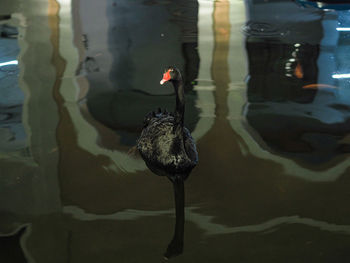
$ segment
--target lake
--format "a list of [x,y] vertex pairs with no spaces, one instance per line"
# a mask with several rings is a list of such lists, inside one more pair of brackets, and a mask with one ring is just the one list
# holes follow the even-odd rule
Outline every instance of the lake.
[[175,217],[173,187],[167,178],[154,175],[139,156],[130,153],[141,133],[144,115],[158,107],[172,111],[175,106],[174,91],[170,84],[159,85],[165,67],[173,64],[182,71],[186,100],[185,123],[197,144],[199,162],[185,182],[185,221],[183,253],[169,259],[174,262],[242,262],[253,263],[274,262],[293,263],[350,262],[350,61],[350,5],[319,3],[301,0],[220,0],[100,0],[1,0],[0,8],[0,263],[164,262],[163,255],[174,233]]

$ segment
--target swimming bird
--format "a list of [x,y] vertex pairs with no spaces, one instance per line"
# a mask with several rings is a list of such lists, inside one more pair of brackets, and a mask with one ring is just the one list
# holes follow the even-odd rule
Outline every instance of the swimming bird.
[[184,182],[198,162],[198,154],[196,149],[196,145],[188,129],[184,125],[185,100],[183,80],[181,73],[176,67],[167,67],[160,82],[161,86],[166,82],[170,82],[174,87],[176,98],[176,103],[174,112],[170,113],[165,110],[158,109],[158,111],[154,111],[147,114],[144,119],[144,126],[140,136],[137,142],[137,148],[141,156],[150,170],[157,175],[162,176],[166,176],[173,184],[174,188],[176,217],[175,231],[173,239],[170,243],[165,254],[166,258],[172,257],[182,253],[183,247],[184,217]]

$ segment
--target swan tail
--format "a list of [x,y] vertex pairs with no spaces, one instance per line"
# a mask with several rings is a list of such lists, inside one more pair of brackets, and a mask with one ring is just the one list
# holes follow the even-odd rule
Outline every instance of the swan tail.
[[140,158],[140,154],[137,148],[137,146],[134,146],[128,150],[128,153],[127,151],[128,156],[136,158]]

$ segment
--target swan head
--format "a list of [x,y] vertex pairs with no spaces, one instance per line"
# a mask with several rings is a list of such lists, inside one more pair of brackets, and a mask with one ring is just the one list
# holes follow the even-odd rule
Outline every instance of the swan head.
[[181,79],[181,74],[179,70],[175,67],[174,66],[170,66],[165,69],[162,80],[160,82],[161,85],[168,81],[180,81]]

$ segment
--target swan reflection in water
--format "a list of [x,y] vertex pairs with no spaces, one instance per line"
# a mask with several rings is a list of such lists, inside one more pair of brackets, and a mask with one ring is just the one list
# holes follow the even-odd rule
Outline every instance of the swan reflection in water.
[[184,182],[198,162],[198,156],[195,143],[188,129],[184,127],[184,113],[185,107],[184,86],[182,77],[180,71],[174,67],[170,67],[165,70],[161,84],[163,84],[168,81],[172,84],[175,90],[176,98],[176,104],[174,113],[169,113],[165,110],[162,112],[159,108],[157,112],[151,112],[145,116],[143,130],[137,142],[137,149],[150,170],[157,175],[162,176],[166,176],[173,184],[174,189],[176,217],[175,232],[172,240],[168,246],[166,253],[164,254],[165,258],[170,258],[178,255],[182,253],[183,249],[184,221]]

